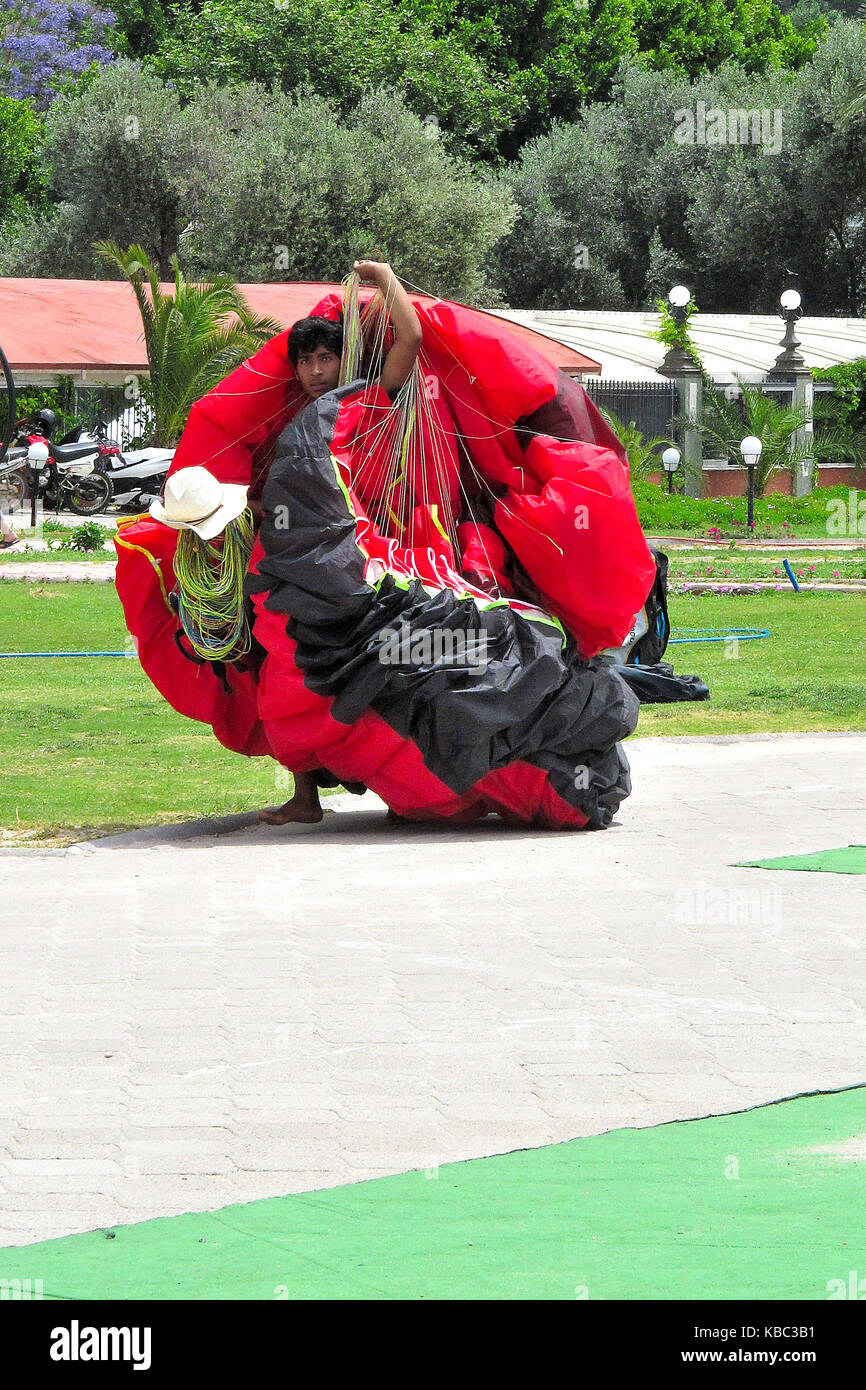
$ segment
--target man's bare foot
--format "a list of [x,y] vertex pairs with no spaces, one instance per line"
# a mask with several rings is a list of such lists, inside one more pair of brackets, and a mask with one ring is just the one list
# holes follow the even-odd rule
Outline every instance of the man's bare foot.
[[277,826],[292,823],[317,823],[323,819],[323,811],[318,802],[314,805],[306,801],[299,801],[298,797],[294,797],[278,808],[266,809],[259,812],[258,818],[260,822]]
[[294,793],[291,799],[278,808],[262,810],[259,814],[259,821],[273,825],[282,825],[290,823],[317,823],[323,819],[323,813],[319,802],[318,783],[316,773],[294,773]]

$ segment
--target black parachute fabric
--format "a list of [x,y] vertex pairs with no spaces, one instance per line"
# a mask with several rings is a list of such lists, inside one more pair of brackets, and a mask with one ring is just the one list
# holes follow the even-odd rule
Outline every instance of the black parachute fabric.
[[[611,665],[600,658],[582,661],[558,621],[526,604],[491,599],[463,583],[434,585],[377,568],[359,542],[365,523],[329,449],[341,404],[356,397],[363,383],[354,383],[330,393],[300,414],[280,436],[264,494],[265,516],[260,537],[264,553],[249,587],[270,614],[282,614],[294,661],[309,692],[332,699],[331,718],[352,728],[369,711],[420,755],[420,765],[438,787],[479,802],[491,795],[490,776],[511,774],[518,796],[528,771],[544,780],[556,800],[577,814],[571,823],[605,827],[630,789],[628,767],[618,741],[635,730],[639,701]],[[416,780],[417,808],[422,811],[432,792],[421,775]],[[269,739],[277,748],[280,730],[269,727]]]

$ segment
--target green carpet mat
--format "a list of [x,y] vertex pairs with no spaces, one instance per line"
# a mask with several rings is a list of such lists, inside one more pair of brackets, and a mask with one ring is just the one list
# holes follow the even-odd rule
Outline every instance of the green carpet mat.
[[757,867],[767,869],[800,870],[834,873],[857,874],[866,874],[866,845],[852,845],[845,847],[803,855],[788,856],[758,861],[748,861],[735,865],[735,867]]
[[737,1114],[604,1135],[309,1193],[235,1205],[213,1212],[166,1218],[0,1251],[0,1277],[40,1279],[45,1298],[302,1299],[826,1299],[835,1279],[847,1287],[851,1270],[866,1272],[863,1159],[866,1148],[866,1087],[795,1099]]

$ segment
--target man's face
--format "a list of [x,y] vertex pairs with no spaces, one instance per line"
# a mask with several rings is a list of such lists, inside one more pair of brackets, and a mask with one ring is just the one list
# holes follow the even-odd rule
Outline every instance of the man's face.
[[297,376],[304,390],[313,398],[317,398],[338,385],[340,366],[340,358],[326,347],[321,345],[310,351],[299,355],[296,370]]

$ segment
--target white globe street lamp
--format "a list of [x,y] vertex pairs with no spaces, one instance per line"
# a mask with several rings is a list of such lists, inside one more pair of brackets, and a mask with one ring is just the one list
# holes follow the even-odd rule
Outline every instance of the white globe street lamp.
[[744,463],[748,470],[748,488],[747,525],[750,532],[754,529],[754,472],[762,452],[762,442],[757,436],[747,436],[741,441],[740,450]]
[[748,436],[742,440],[740,447],[740,452],[747,467],[754,467],[760,457],[762,450],[762,442],[757,436]]
[[[687,375],[699,374],[699,370],[690,353],[679,341],[668,347],[663,361],[658,370],[662,375],[679,379]],[[691,292],[685,285],[675,285],[670,290],[667,297],[671,317],[678,330],[683,330],[688,318],[688,307],[691,301]]]
[[27,462],[31,491],[31,526],[35,527],[37,523],[37,502],[41,475],[50,458],[49,448],[44,441],[39,440],[30,444],[27,453]]
[[673,475],[679,466],[681,457],[680,452],[676,447],[671,446],[664,450],[662,456],[662,461],[664,469],[667,475],[667,487],[668,493],[672,493],[672,485]]
[[786,379],[795,378],[798,371],[806,370],[804,360],[799,351],[800,343],[796,336],[795,324],[802,314],[800,293],[792,287],[783,291],[780,298],[781,315],[785,323],[785,332],[780,344],[782,350],[768,374],[769,379]]

